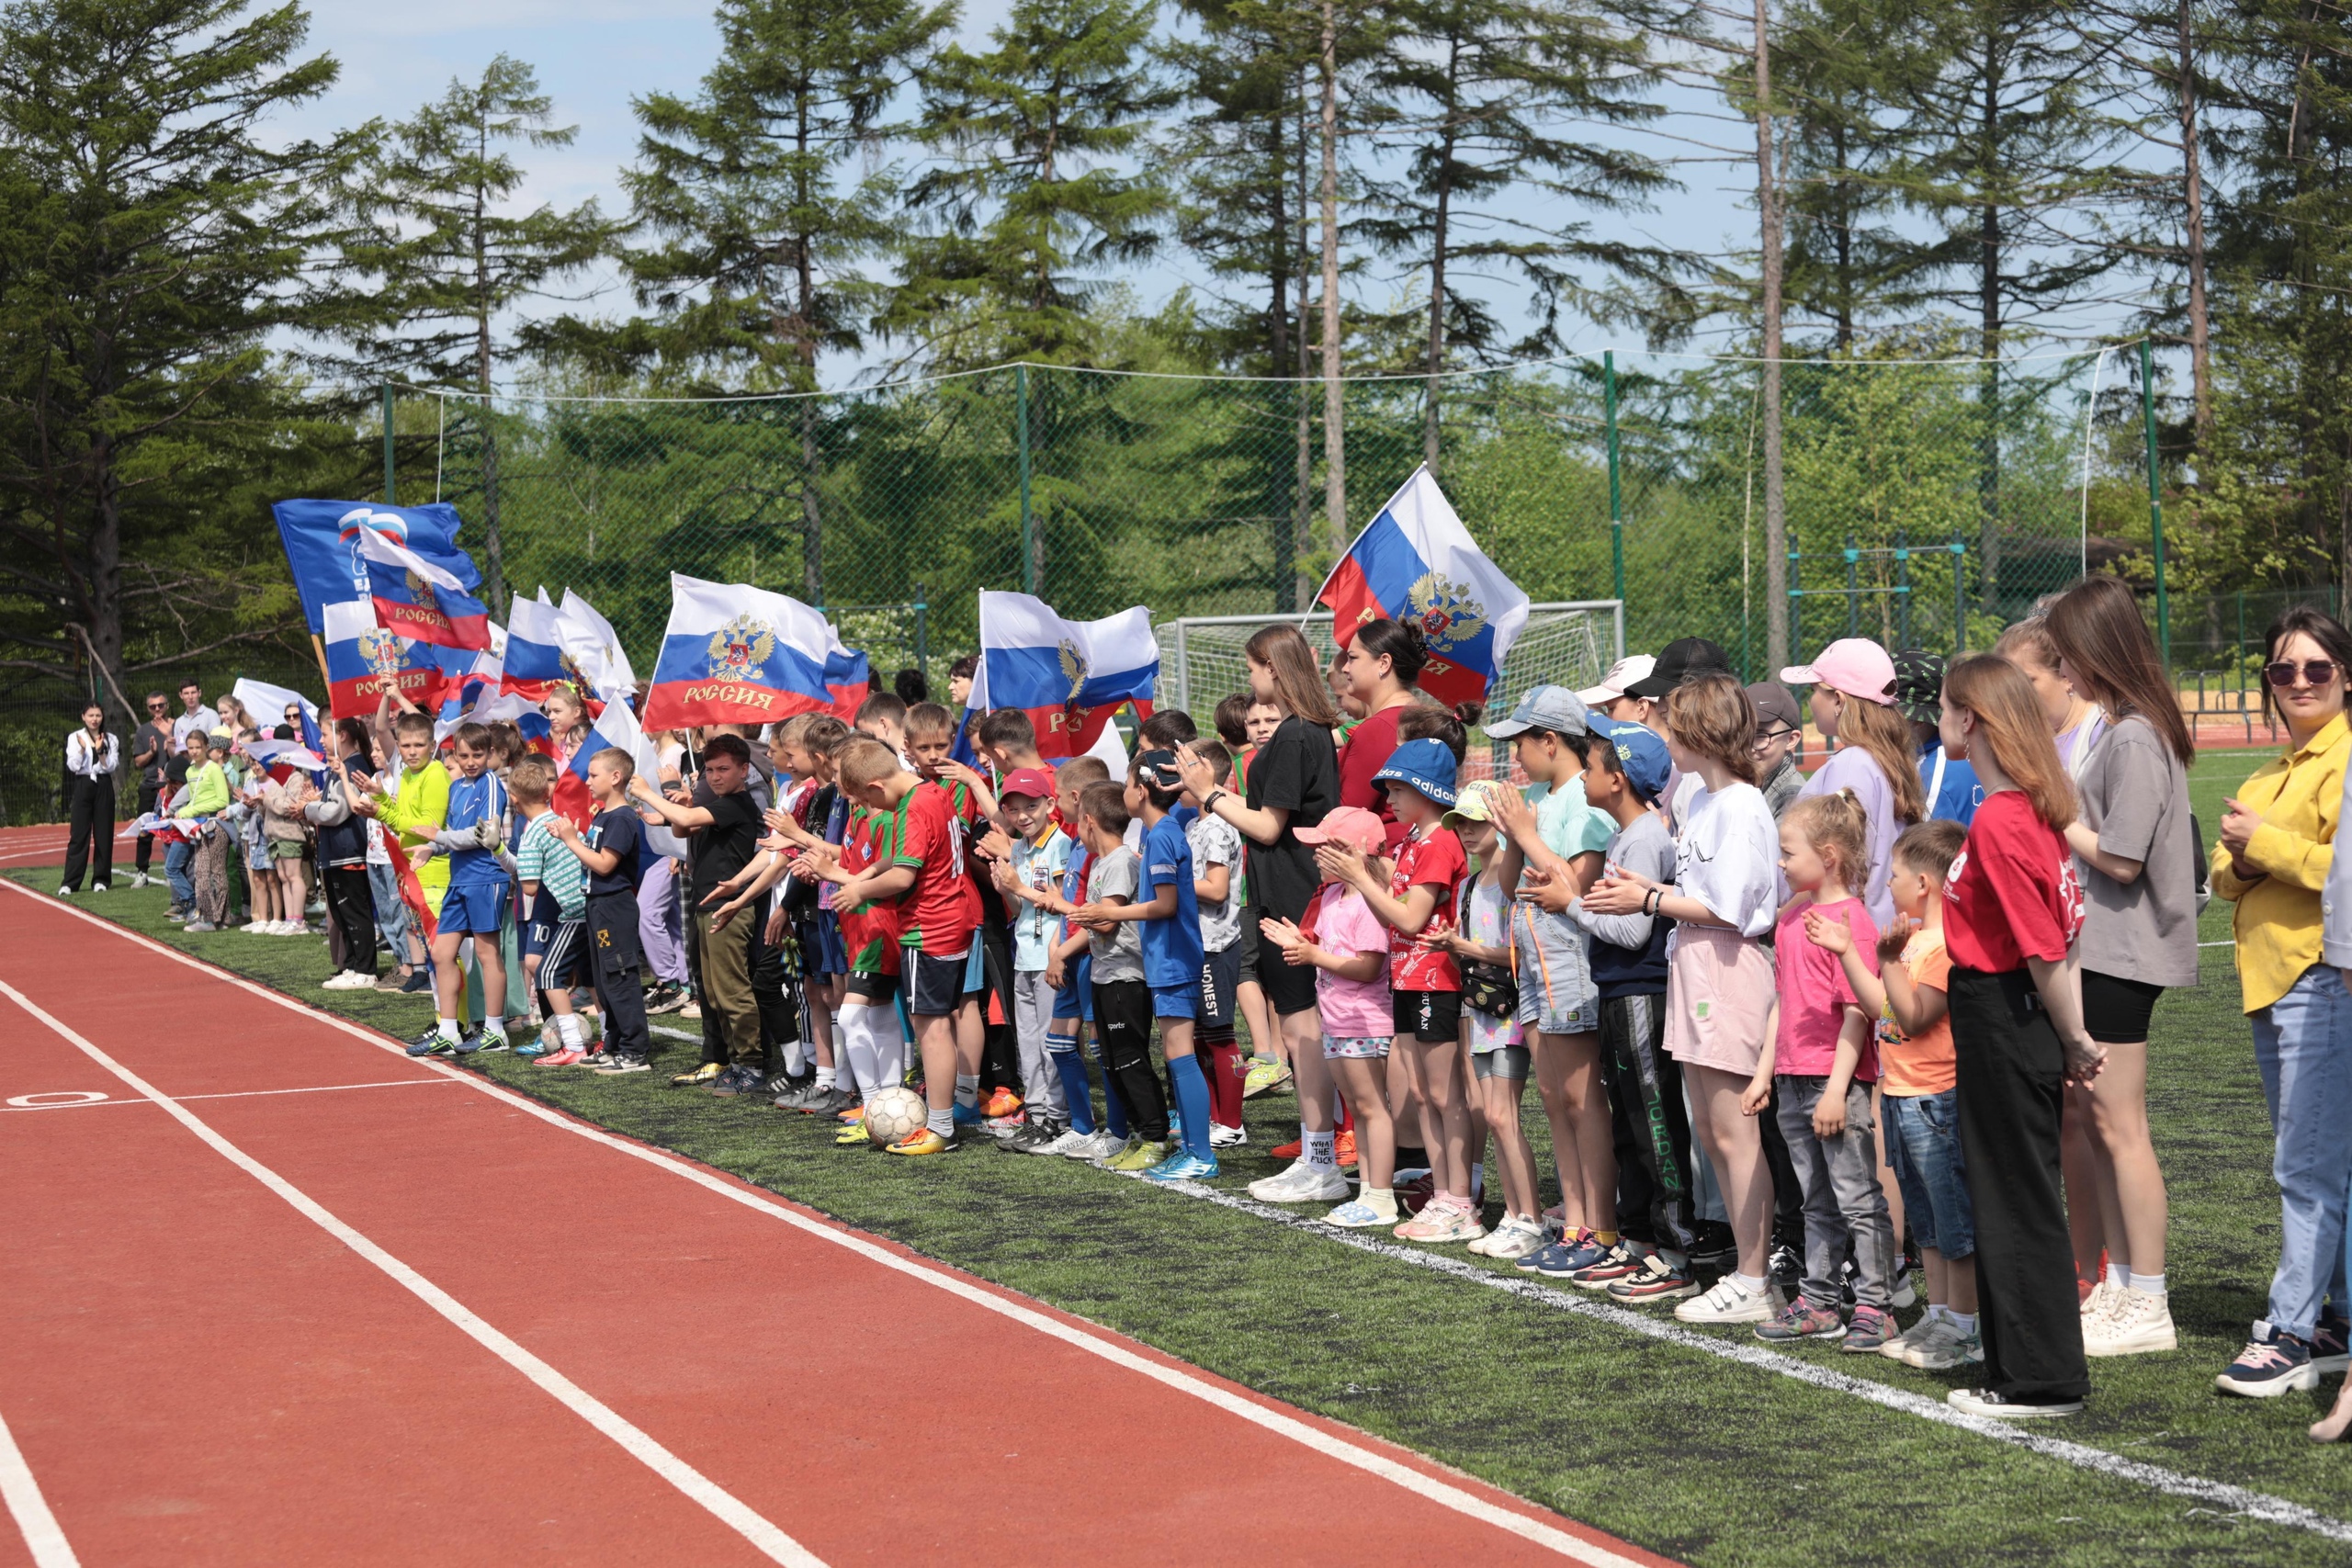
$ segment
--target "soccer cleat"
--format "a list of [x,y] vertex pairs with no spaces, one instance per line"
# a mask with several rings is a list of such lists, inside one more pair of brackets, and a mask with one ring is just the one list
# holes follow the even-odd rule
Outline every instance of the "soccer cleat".
[[707,1085],[718,1079],[725,1069],[720,1063],[704,1062],[689,1071],[673,1076],[670,1081],[673,1087],[695,1087]]
[[1138,1140],[1133,1142],[1133,1146],[1104,1162],[1103,1168],[1121,1173],[1139,1173],[1158,1165],[1169,1157],[1172,1147],[1167,1140]]
[[[1778,1315],[1755,1325],[1756,1337],[1770,1343],[1783,1344],[1810,1340],[1833,1340],[1844,1338],[1849,1329],[1835,1309],[1817,1305],[1799,1294]],[[1871,1348],[1877,1348],[1875,1339]]]
[[406,1054],[413,1058],[430,1055],[446,1054],[446,1043],[437,1025],[430,1027],[406,1043]]
[[1274,1147],[1270,1151],[1271,1156],[1277,1160],[1297,1160],[1304,1156],[1305,1148],[1304,1140],[1300,1138]]
[[708,1092],[715,1098],[732,1098],[760,1094],[765,1090],[766,1084],[760,1068],[747,1065],[740,1064],[724,1070],[709,1086]]
[[1200,1158],[1180,1148],[1165,1159],[1141,1172],[1146,1179],[1157,1182],[1195,1181],[1214,1179],[1218,1173],[1218,1164],[1214,1158]]
[[548,1067],[565,1067],[578,1065],[586,1060],[587,1053],[579,1047],[569,1047],[540,1056],[533,1062],[534,1066]]
[[1042,1146],[1023,1148],[1020,1152],[1042,1155],[1069,1156],[1077,1155],[1082,1147],[1091,1147],[1094,1134],[1082,1133],[1072,1128],[1061,1132],[1057,1137]]
[[1703,1294],[1680,1302],[1674,1312],[1678,1320],[1693,1323],[1729,1324],[1767,1322],[1773,1316],[1769,1295],[1749,1290],[1734,1275],[1725,1275]]
[[2116,1294],[2107,1314],[2095,1324],[2085,1324],[2085,1355],[2092,1357],[2109,1357],[2171,1351],[2177,1348],[2177,1339],[2166,1296],[2127,1288]]
[[1349,1183],[1335,1167],[1317,1167],[1301,1158],[1275,1176],[1251,1182],[1248,1190],[1250,1196],[1262,1201],[1286,1203],[1342,1201],[1349,1197]]
[[1288,1066],[1277,1059],[1252,1058],[1245,1077],[1243,1093],[1245,1099],[1280,1090],[1291,1083],[1292,1076]]
[[1113,1161],[1125,1157],[1141,1146],[1141,1139],[1131,1134],[1123,1139],[1109,1138],[1107,1145],[1093,1160],[1096,1165],[1103,1168],[1110,1168]]
[[2080,1414],[2086,1406],[2080,1399],[2040,1402],[2024,1402],[1991,1389],[1953,1389],[1947,1395],[1948,1404],[1971,1414],[2006,1419],[2057,1417]]
[[1679,1300],[1696,1295],[1700,1288],[1686,1268],[1677,1269],[1656,1252],[1644,1256],[1636,1271],[1609,1281],[1605,1289],[1611,1301],[1633,1303]]
[[832,1140],[837,1146],[870,1145],[872,1141],[861,1122],[842,1124]]
[[913,1157],[939,1155],[947,1152],[953,1145],[926,1125],[914,1131],[902,1139],[887,1146],[887,1153]]
[[480,1041],[479,1049],[487,1055],[506,1052],[511,1049],[511,1039],[504,1032],[493,1032],[481,1030],[478,1033]]
[[1867,1303],[1860,1303],[1856,1306],[1846,1326],[1841,1350],[1855,1353],[1877,1353],[1894,1332],[1894,1321],[1887,1311]]
[[1001,1152],[1019,1154],[1042,1154],[1049,1151],[1064,1135],[1066,1126],[1041,1113],[1011,1130],[1000,1141],[998,1146]]
[[485,1039],[483,1032],[477,1028],[465,1031],[452,1047],[454,1053],[460,1055],[470,1055],[483,1049]]
[[958,1101],[954,1104],[952,1111],[955,1124],[958,1127],[983,1124],[989,1119],[978,1104],[967,1105]]
[[1358,1154],[1355,1135],[1352,1130],[1342,1130],[1335,1137],[1335,1163],[1342,1170],[1355,1167],[1358,1163]]
[[2214,1380],[2220,1392],[2255,1398],[2277,1397],[2290,1392],[2313,1390],[2319,1387],[2321,1373],[2312,1361],[2310,1348],[2301,1340],[2263,1323],[2234,1362]]
[[1023,1104],[1022,1098],[1006,1086],[999,1085],[978,1107],[987,1118],[992,1120],[1010,1117],[1019,1111]]
[[1094,1134],[1083,1135],[1061,1152],[1067,1157],[1098,1164],[1119,1152],[1125,1145],[1125,1142],[1103,1128]]
[[608,1061],[595,1069],[601,1076],[618,1076],[650,1071],[650,1061],[646,1056],[628,1052],[608,1053]]
[[1230,1127],[1212,1122],[1209,1140],[1212,1149],[1242,1146],[1249,1145],[1249,1137],[1245,1128],[1237,1126]]

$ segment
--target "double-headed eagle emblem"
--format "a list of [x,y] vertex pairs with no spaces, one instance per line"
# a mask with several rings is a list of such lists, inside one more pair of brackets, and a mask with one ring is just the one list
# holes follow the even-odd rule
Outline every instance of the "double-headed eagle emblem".
[[400,639],[390,631],[379,627],[370,627],[361,631],[355,639],[356,650],[374,673],[386,682],[394,681],[400,673],[402,661]]
[[1072,640],[1066,638],[1059,642],[1057,650],[1061,671],[1069,685],[1065,705],[1075,705],[1091,671],[1090,660]]
[[1428,649],[1435,654],[1449,655],[1455,646],[1472,640],[1487,624],[1484,604],[1471,597],[1472,588],[1431,571],[1419,578],[1408,590],[1407,618],[1418,626]]
[[728,682],[756,682],[763,678],[764,663],[774,655],[776,637],[775,628],[765,620],[747,613],[739,615],[713,635],[708,646],[712,678]]

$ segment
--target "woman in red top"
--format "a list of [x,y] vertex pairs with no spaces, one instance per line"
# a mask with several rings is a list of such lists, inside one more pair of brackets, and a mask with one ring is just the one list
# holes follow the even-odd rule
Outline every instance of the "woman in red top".
[[2082,895],[2063,830],[2075,817],[2074,796],[2030,683],[2016,666],[1996,655],[1961,659],[1947,672],[1940,728],[1948,756],[1971,761],[1986,793],[1947,883],[1946,939],[1951,964],[1949,998],[1956,1056],[1959,1126],[1978,1227],[1977,1271],[1984,1363],[1984,1386],[1951,1391],[1949,1403],[1975,1414],[2011,1417],[2064,1416],[2082,1410],[2087,1378],[2060,1174],[2061,1103],[2065,1084],[2089,1084],[2105,1055],[2083,1026],[2073,942],[2082,922]]
[[1413,693],[1428,657],[1419,631],[1384,617],[1360,625],[1339,657],[1336,671],[1351,705],[1360,708],[1363,718],[1351,728],[1340,755],[1340,804],[1374,811],[1388,829],[1388,844],[1393,851],[1404,837],[1384,786],[1375,777],[1398,745],[1397,721],[1414,701]]

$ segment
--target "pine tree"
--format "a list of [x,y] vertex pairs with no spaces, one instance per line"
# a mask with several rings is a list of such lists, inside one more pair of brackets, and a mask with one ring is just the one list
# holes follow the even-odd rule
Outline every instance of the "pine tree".
[[519,216],[501,210],[526,178],[509,149],[570,146],[577,127],[556,127],[532,66],[501,52],[475,81],[452,80],[445,96],[395,126],[363,183],[363,209],[381,226],[379,238],[350,252],[350,260],[380,277],[384,325],[363,344],[370,368],[383,377],[413,377],[430,385],[469,386],[481,396],[479,409],[485,592],[494,608],[506,604],[499,502],[499,466],[492,400],[495,372],[518,351],[497,339],[498,318],[549,284],[582,271],[605,251],[614,231],[593,200],[567,212],[545,205]]

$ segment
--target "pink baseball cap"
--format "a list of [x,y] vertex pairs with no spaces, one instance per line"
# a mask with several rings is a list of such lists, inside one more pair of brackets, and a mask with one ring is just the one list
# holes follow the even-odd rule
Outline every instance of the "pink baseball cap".
[[1384,852],[1386,846],[1386,827],[1376,814],[1360,807],[1340,807],[1329,812],[1318,825],[1297,827],[1295,836],[1301,843],[1315,844],[1337,841],[1368,854]]
[[1841,638],[1827,645],[1811,664],[1784,668],[1779,674],[1781,682],[1800,685],[1824,684],[1846,695],[1886,705],[1893,705],[1895,672],[1892,658],[1878,643],[1866,637]]

